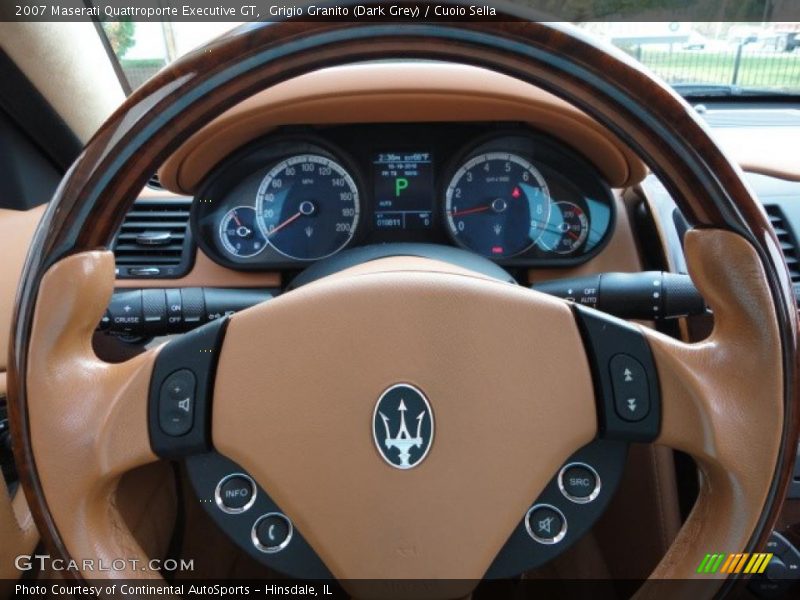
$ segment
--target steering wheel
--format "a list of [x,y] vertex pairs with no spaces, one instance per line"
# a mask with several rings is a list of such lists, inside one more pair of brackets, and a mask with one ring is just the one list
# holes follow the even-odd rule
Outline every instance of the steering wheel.
[[[25,271],[15,319],[9,389],[15,448],[27,497],[43,537],[54,555],[76,558],[146,557],[115,508],[116,483],[124,472],[167,456],[187,456],[213,448],[243,467],[274,499],[336,579],[446,579],[462,581],[464,594],[478,581],[560,465],[579,448],[597,438],[649,441],[691,454],[703,475],[696,506],[651,578],[691,579],[706,551],[747,552],[763,544],[776,517],[790,474],[798,439],[796,367],[797,345],[796,309],[787,269],[768,220],[741,176],[684,101],[623,54],[592,41],[572,27],[528,21],[510,12],[500,20],[480,23],[281,23],[247,25],[174,63],[130,97],[97,133],[62,183],[38,231]],[[542,87],[581,108],[633,148],[665,184],[694,228],[685,237],[685,251],[692,278],[714,313],[714,331],[706,340],[690,344],[447,263],[417,258],[379,259],[323,278],[201,331],[118,364],[103,363],[92,351],[91,337],[111,297],[115,274],[109,243],[141,187],[167,156],[210,119],[259,90],[319,68],[396,57],[447,61],[485,67]],[[425,437],[426,454],[394,469],[380,448],[378,413],[400,408],[375,403],[397,383],[420,392],[408,414],[409,441]],[[621,345],[648,382],[649,416],[637,422],[620,418],[613,362]],[[167,377],[178,369],[190,373],[192,420],[181,435],[168,435],[159,419]],[[111,573],[116,578],[158,577],[129,569]],[[431,420],[425,433],[414,432],[418,412]]]

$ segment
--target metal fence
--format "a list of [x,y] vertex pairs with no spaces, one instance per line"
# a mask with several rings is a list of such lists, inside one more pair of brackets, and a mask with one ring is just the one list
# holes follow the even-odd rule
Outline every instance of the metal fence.
[[[716,48],[688,49],[676,44],[668,48],[643,45],[622,48],[671,84],[718,84],[767,89],[800,90],[800,47],[789,52],[782,48],[766,49],[750,44]],[[137,88],[161,69],[164,64],[152,64],[156,61],[144,61],[140,63],[123,61],[123,69],[133,89]]]
[[668,82],[672,84],[716,84],[776,90],[800,90],[800,50],[770,49],[760,48],[749,45],[737,45],[720,49],[674,47],[666,49],[654,48],[645,45],[624,49]]

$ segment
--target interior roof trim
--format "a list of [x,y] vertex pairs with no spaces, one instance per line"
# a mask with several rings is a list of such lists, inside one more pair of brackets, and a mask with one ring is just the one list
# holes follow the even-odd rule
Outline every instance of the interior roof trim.
[[[204,176],[229,154],[282,125],[299,124],[327,125],[360,122],[413,122],[514,121],[525,122],[571,146],[595,164],[612,187],[625,187],[640,182],[648,172],[644,163],[616,136],[582,111],[546,91],[517,79],[479,67],[434,61],[381,62],[375,61],[322,69],[292,79],[256,94],[233,107],[209,123],[184,143],[160,168],[159,177],[162,185],[177,193],[192,194]],[[453,110],[454,100],[458,102],[458,111]]]
[[0,45],[80,140],[85,144],[110,114],[124,101],[125,95],[93,24],[89,22],[0,22]]

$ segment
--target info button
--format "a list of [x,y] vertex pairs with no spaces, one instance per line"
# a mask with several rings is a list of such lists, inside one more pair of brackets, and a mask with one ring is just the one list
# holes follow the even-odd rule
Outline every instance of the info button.
[[221,479],[216,488],[215,495],[215,501],[220,510],[229,514],[239,514],[248,510],[255,502],[257,490],[255,483],[249,476],[242,473],[233,473]]

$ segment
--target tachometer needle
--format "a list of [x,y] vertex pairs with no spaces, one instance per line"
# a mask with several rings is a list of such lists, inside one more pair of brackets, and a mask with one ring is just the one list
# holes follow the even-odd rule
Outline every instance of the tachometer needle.
[[490,204],[485,206],[479,207],[452,212],[450,214],[451,217],[455,217],[467,215],[487,211],[491,209]]
[[269,232],[266,237],[268,238],[293,222],[300,217],[304,213],[298,212],[281,223]]

